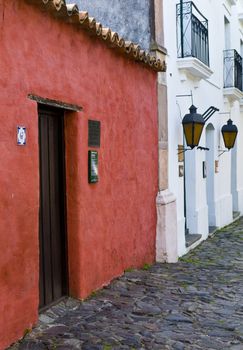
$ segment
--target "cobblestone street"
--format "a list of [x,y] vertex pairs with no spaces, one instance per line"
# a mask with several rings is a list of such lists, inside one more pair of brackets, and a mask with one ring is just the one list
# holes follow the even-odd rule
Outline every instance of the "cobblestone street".
[[193,251],[181,259],[179,263],[171,265],[167,264],[157,264],[151,267],[146,266],[141,270],[127,271],[124,276],[114,281],[107,287],[83,302],[69,299],[41,314],[39,323],[33,331],[27,334],[24,340],[12,346],[10,350],[45,349],[76,350],[74,349],[94,350],[129,349],[173,349],[177,350],[190,349],[225,349],[238,350],[243,349],[243,218],[229,226],[217,232],[214,237],[210,238]]

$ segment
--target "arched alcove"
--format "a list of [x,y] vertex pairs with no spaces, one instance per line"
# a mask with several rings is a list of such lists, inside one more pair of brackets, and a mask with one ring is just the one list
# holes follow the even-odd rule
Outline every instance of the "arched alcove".
[[238,214],[239,208],[237,190],[237,139],[234,147],[231,151],[231,187],[232,201],[233,213],[233,217],[236,217]]
[[216,226],[215,205],[215,131],[214,127],[211,123],[207,125],[206,130],[206,147],[210,149],[206,152],[206,167],[207,171],[206,178],[207,203],[208,207],[208,216],[209,232],[215,231],[214,230]]

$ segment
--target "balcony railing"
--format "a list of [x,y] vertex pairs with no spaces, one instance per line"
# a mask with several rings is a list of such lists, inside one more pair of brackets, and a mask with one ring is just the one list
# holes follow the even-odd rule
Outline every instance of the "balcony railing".
[[177,4],[177,51],[179,58],[191,57],[195,57],[208,66],[209,66],[209,53],[208,30],[208,21],[201,13],[194,4],[193,2],[190,1],[186,2],[182,2],[179,4]]
[[224,53],[224,88],[230,88],[234,87],[240,90],[241,91],[243,91],[242,82],[242,58],[236,50],[232,49],[230,50],[225,50]]

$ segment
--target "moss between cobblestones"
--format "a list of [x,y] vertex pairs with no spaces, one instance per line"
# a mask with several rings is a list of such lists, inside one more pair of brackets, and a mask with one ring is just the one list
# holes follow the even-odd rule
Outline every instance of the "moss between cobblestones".
[[184,281],[180,283],[179,282],[179,286],[185,289],[185,290],[189,289],[187,288],[192,284]]
[[101,293],[103,289],[97,289],[99,290],[95,290],[91,292],[91,294],[84,300],[88,300],[94,297],[96,297]]
[[23,337],[24,337],[28,335],[32,330],[33,329],[27,328],[24,330]]
[[[216,236],[218,234],[216,233],[227,232],[233,228],[238,226],[239,224],[240,219],[237,219],[237,220],[230,224],[221,228],[222,229],[218,229],[215,233]],[[212,238],[214,236],[213,234]]]
[[153,265],[149,264],[145,263],[142,268],[142,270],[146,270],[145,271],[150,269],[152,266]]
[[130,267],[132,268],[128,268],[124,270],[125,273],[129,272],[133,272],[134,270],[134,268]]
[[106,343],[103,347],[103,350],[111,350],[112,348],[112,346],[107,344]]
[[198,259],[196,259],[191,256],[186,256],[182,257],[178,260],[185,263],[196,264],[194,265],[200,264],[200,260]]
[[57,344],[56,346],[55,344],[51,346],[51,350],[56,350],[57,348]]

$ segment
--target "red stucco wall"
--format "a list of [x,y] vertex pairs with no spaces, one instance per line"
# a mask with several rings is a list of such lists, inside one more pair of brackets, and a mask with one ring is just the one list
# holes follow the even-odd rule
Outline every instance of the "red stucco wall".
[[[0,70],[0,112],[1,118],[0,151],[1,156],[0,179],[0,349],[4,349],[10,343],[23,335],[25,329],[31,327],[36,322],[38,315],[39,244],[38,239],[39,184],[38,116],[36,103],[26,97],[30,93],[83,106],[84,113],[67,113],[65,122],[66,146],[68,247],[70,295],[84,298],[93,290],[102,286],[131,266],[138,267],[154,261],[156,220],[155,200],[157,188],[157,126],[156,73],[117,54],[103,43],[70,25],[55,19],[20,0],[6,0],[0,2],[0,45],[1,49]],[[99,184],[89,185],[87,181],[88,119],[101,120],[101,145],[99,151]],[[16,128],[19,124],[27,127],[27,145],[23,147],[16,146]]]

